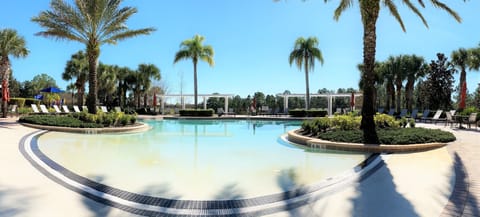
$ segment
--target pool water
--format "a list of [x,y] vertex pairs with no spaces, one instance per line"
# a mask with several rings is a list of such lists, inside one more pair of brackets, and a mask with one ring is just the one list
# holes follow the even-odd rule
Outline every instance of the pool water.
[[51,159],[74,173],[104,184],[127,191],[158,197],[187,200],[200,200],[248,198],[287,191],[299,186],[309,185],[339,174],[354,167],[369,156],[359,153],[335,152],[309,149],[293,145],[279,138],[290,130],[299,128],[301,122],[283,121],[228,120],[149,120],[145,122],[153,128],[143,133],[121,134],[76,134],[56,132],[49,132],[38,137],[38,145],[41,151]]

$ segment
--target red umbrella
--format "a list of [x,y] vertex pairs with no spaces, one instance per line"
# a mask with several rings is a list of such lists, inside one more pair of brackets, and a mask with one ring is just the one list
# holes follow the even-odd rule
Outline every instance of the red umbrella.
[[355,97],[354,92],[351,93],[350,105],[352,108],[353,111],[353,107],[355,106]]
[[253,101],[251,106],[252,108],[252,110],[256,110],[256,99],[254,96]]
[[466,105],[466,93],[467,89],[466,82],[465,82],[462,84],[460,96],[459,109],[464,109]]
[[2,82],[2,97],[3,95],[2,101],[6,102],[4,101],[7,101],[8,102],[10,97],[9,95],[8,84],[6,79],[5,78]]

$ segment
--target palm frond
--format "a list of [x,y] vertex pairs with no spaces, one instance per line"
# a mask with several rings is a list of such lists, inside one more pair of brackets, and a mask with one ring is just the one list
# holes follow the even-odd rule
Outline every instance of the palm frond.
[[104,41],[107,42],[108,42],[124,40],[128,38],[130,38],[141,35],[147,35],[155,31],[157,29],[153,28],[145,28],[143,29],[131,30],[125,31],[121,33],[116,34],[113,36]]
[[452,16],[453,16],[456,21],[460,23],[462,22],[462,20],[460,16],[458,14],[445,4],[437,0],[431,0],[431,3],[436,7],[444,10]]
[[341,0],[339,5],[335,10],[334,14],[334,18],[337,22],[339,19],[339,18],[344,11],[350,7],[353,6],[353,0]]
[[406,4],[408,8],[414,12],[422,21],[424,25],[428,28],[429,28],[428,24],[426,20],[415,5],[414,6],[410,0],[403,0],[404,4]]
[[399,23],[401,27],[404,32],[406,31],[406,29],[399,13],[396,6],[392,1],[393,0],[383,0],[384,5],[388,8],[390,12],[395,18]]
[[177,63],[178,61],[187,59],[191,58],[191,55],[189,51],[187,50],[181,50],[179,51],[175,54],[174,63]]

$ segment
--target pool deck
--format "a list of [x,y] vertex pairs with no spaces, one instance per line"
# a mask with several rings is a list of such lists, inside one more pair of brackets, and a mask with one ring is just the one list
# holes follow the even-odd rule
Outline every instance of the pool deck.
[[[480,130],[455,130],[442,124],[435,125],[429,124],[416,124],[420,127],[439,128],[453,132],[457,136],[457,140],[444,148],[424,152],[404,154],[392,154],[385,158],[385,165],[367,177],[347,186],[343,186],[342,190],[295,209],[269,215],[270,216],[403,216],[480,216],[480,170],[478,170],[480,149]],[[19,151],[19,141],[26,135],[37,130],[17,124],[15,118],[0,119],[0,172],[0,217],[23,216],[35,217],[47,216],[51,217],[62,216],[117,216],[124,217],[136,215],[95,202],[58,184],[45,176],[32,166]]]

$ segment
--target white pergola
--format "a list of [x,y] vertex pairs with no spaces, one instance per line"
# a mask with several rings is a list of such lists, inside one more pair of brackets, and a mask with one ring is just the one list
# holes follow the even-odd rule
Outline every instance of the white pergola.
[[[175,98],[180,98],[181,102],[181,109],[185,109],[185,98],[188,97],[194,97],[194,94],[166,94],[162,95],[157,95],[157,98],[161,99],[161,106],[162,114],[164,111],[166,98],[177,97]],[[230,97],[234,97],[234,95],[232,94],[197,94],[198,97],[202,97],[203,99],[203,109],[207,109],[207,99],[212,97],[217,98],[224,98],[225,100],[225,107],[224,105],[225,112],[228,112],[229,105],[228,104],[228,100]]]
[[[333,110],[333,105],[332,101],[337,97],[346,97],[351,98],[352,94],[350,93],[346,93],[344,94],[310,94],[310,98],[315,97],[326,97],[328,102],[328,115],[333,115],[332,108]],[[299,97],[307,99],[306,98],[306,94],[277,94],[277,96],[285,97],[284,98],[284,108],[286,112],[288,109],[288,101],[290,97]],[[363,96],[363,94],[359,93],[354,93],[354,97],[357,98],[355,97]],[[354,105],[353,110],[355,107]]]

